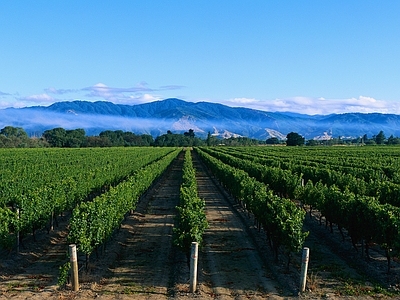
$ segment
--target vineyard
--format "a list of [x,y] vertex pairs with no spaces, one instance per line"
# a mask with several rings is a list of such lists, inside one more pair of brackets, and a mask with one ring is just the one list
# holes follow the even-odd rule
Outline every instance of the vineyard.
[[[191,298],[186,289],[190,243],[195,240],[201,244],[198,297],[212,300],[227,292],[233,300],[235,294],[253,298],[297,296],[302,247],[310,247],[310,261],[307,289],[302,298],[317,298],[323,296],[399,297],[400,207],[400,151],[391,147],[340,147],[318,148],[294,147],[198,147],[194,149],[140,147],[136,148],[70,149],[1,149],[0,154],[1,171],[0,179],[0,297],[11,298],[29,292],[40,299],[46,290],[54,298],[73,295],[68,282],[69,264],[66,253],[68,244],[77,244],[83,283],[84,296],[101,295],[143,295],[143,299]],[[52,271],[44,270],[44,274],[26,275],[36,283],[19,283],[24,268],[45,259],[50,261]],[[59,255],[41,256],[40,251],[49,252],[59,248]],[[50,239],[58,235],[56,246]],[[154,243],[162,241],[164,250]]]
[[[138,148],[133,151],[108,149],[108,151],[91,149],[72,151],[61,149],[9,151],[1,150],[1,159],[2,171],[0,179],[1,186],[0,197],[0,217],[1,221],[0,234],[0,245],[11,250],[18,234],[19,240],[26,234],[31,232],[35,238],[35,230],[45,226],[49,228],[53,227],[53,221],[57,221],[56,216],[65,211],[75,208],[74,223],[77,214],[89,205],[100,204],[101,200],[93,199],[97,195],[105,195],[110,198],[113,194],[123,199],[122,192],[133,193],[127,186],[116,184],[133,175],[135,171],[140,173],[149,172],[156,176],[149,179],[151,183],[160,173],[160,169],[154,172],[148,171],[143,167],[159,159],[173,150],[163,149]],[[115,211],[119,209],[119,220],[128,209],[134,209],[134,201],[123,198],[128,201],[123,208],[109,207]],[[132,195],[133,200],[146,190],[139,187],[142,182],[132,184],[138,190],[136,195]],[[104,240],[107,234],[105,232],[97,237]],[[110,227],[115,226],[115,220],[110,220]],[[91,252],[93,247],[89,246],[86,252]],[[71,240],[77,239],[72,232]],[[95,215],[102,209],[96,208]],[[102,211],[109,216],[110,211]],[[96,244],[97,240],[87,242]],[[172,158],[166,161],[168,166]],[[76,206],[82,202],[82,207]],[[110,231],[110,228],[100,230]],[[84,219],[77,222],[82,224]],[[115,190],[113,186],[119,186]],[[177,153],[175,149],[175,157]]]

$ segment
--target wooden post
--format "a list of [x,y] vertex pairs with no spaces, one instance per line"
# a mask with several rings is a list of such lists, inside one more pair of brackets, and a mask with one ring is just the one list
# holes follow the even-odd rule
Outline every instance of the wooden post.
[[54,209],[51,214],[51,219],[50,230],[53,231],[54,229]]
[[70,246],[69,244],[69,250],[71,267],[72,279],[72,287],[73,291],[78,291],[79,289],[78,269],[77,255],[76,246],[75,244],[71,244]]
[[[20,251],[20,233],[18,228],[17,230],[16,236],[17,242],[17,252],[19,255]],[[18,207],[16,210],[17,215],[18,227],[19,227],[20,211],[20,210]]]
[[309,257],[309,248],[305,247],[303,248],[302,259],[301,269],[300,288],[300,292],[305,292],[307,273]]
[[[300,207],[304,209],[305,209],[304,206],[303,200],[302,202],[300,199]],[[301,178],[301,187],[304,187],[304,178]]]
[[190,270],[190,292],[193,293],[196,291],[197,287],[197,273],[198,253],[198,243],[196,242],[192,242],[191,247],[191,251]]

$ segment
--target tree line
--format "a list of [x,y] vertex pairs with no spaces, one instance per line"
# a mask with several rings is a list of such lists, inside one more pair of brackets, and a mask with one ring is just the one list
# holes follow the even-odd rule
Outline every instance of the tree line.
[[263,142],[245,137],[233,137],[226,139],[220,139],[208,133],[207,139],[202,139],[196,136],[194,130],[190,129],[182,134],[174,133],[168,129],[167,134],[163,134],[155,138],[151,135],[147,134],[136,134],[128,131],[116,130],[114,131],[110,130],[102,131],[99,135],[91,136],[87,136],[84,129],[78,129],[68,130],[61,127],[45,130],[41,136],[29,137],[23,128],[18,127],[7,126],[0,130],[0,148],[55,147],[71,148],[94,147],[119,147],[142,146],[157,146],[161,147],[168,146],[174,147],[181,146],[203,146],[207,145],[212,146],[223,145],[233,146],[244,145],[242,146],[256,145]]
[[366,135],[355,139],[349,139],[333,138],[329,140],[305,140],[305,138],[296,132],[290,132],[284,140],[273,137],[263,141],[246,137],[240,137],[220,138],[213,135],[209,132],[206,138],[202,139],[196,136],[194,130],[190,129],[182,134],[173,132],[168,130],[166,134],[159,135],[154,139],[152,135],[146,134],[136,134],[128,131],[116,130],[114,131],[110,130],[102,131],[98,136],[87,136],[84,129],[76,129],[68,130],[60,127],[47,130],[39,137],[29,137],[22,127],[7,126],[0,130],[0,148],[57,147],[73,148],[90,147],[119,147],[142,146],[170,146],[174,147],[181,146],[217,146],[221,145],[230,146],[251,146],[263,144],[272,145],[303,146],[316,146],[323,145],[327,146],[338,145],[400,145],[400,138],[391,135],[388,139],[382,131],[370,138]]
[[41,137],[29,137],[23,128],[7,126],[0,130],[0,148],[14,148],[37,147],[64,147],[69,148],[92,147],[132,146],[150,146],[155,141],[151,135],[136,135],[130,132],[125,132],[121,130],[113,131],[103,131],[97,136],[86,136],[85,129],[79,129],[67,130],[63,128],[56,128],[44,131]]
[[370,139],[365,133],[362,137],[360,137],[353,139],[344,139],[340,137],[328,139],[329,140],[319,140],[311,139],[306,141],[304,137],[299,134],[295,132],[291,132],[286,136],[286,140],[281,140],[275,137],[269,138],[266,140],[266,144],[273,145],[281,145],[283,144],[289,146],[323,146],[346,145],[361,145],[359,146],[368,145],[400,145],[400,138],[392,135],[387,139],[383,131],[380,131],[377,135],[373,135]]

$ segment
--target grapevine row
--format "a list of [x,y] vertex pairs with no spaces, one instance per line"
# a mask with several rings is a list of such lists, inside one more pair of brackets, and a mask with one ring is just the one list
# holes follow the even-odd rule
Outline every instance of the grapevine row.
[[[253,155],[237,151],[224,151],[220,148],[207,150],[214,155],[245,170],[253,170],[257,169],[257,173],[251,173],[250,175],[255,177],[264,182],[270,184],[272,189],[278,193],[287,193],[289,197],[293,198],[293,192],[297,185],[295,178],[301,175],[305,182],[312,181],[313,183],[320,182],[329,186],[334,185],[343,191],[347,190],[352,192],[357,195],[375,197],[380,203],[385,204],[387,203],[400,208],[400,184],[385,180],[381,178],[368,181],[354,175],[333,170],[323,164],[316,167],[306,166],[301,160],[288,163],[278,160],[280,159],[254,157]],[[273,174],[264,175],[271,171]]]
[[198,242],[201,246],[203,239],[203,234],[208,225],[205,213],[205,202],[198,197],[197,180],[196,182],[195,170],[192,161],[191,150],[187,149],[185,152],[185,158],[183,168],[182,183],[180,189],[180,203],[177,209],[178,213],[176,218],[178,226],[173,229],[174,237],[174,244],[180,248],[186,255],[189,263],[191,244],[193,242]]
[[[342,190],[334,183],[329,186],[321,180],[318,181],[319,177],[313,178],[316,183],[309,179],[304,187],[299,184],[289,185],[285,183],[284,176],[280,177],[283,186],[292,187],[287,191],[293,197],[305,204],[310,206],[310,214],[312,208],[316,208],[331,226],[331,231],[333,223],[338,225],[340,232],[345,228],[352,240],[354,246],[360,240],[364,241],[368,258],[368,245],[373,242],[378,244],[385,249],[389,269],[391,257],[400,253],[400,208],[387,203],[380,203],[382,197],[375,197],[367,196],[361,193],[355,194],[347,188]],[[239,166],[255,176],[260,176],[265,183],[267,176],[262,175],[263,170],[272,169],[255,163],[234,157],[224,153],[209,149],[206,150],[219,158],[228,162],[233,165]],[[383,182],[382,185],[388,187],[397,185],[390,182]],[[395,201],[396,197],[395,190],[392,190],[391,196]],[[297,180],[291,180],[290,182],[295,183]]]
[[229,154],[210,148],[200,148],[204,151],[216,158],[229,165],[242,170],[249,174],[250,176],[267,185],[276,195],[284,195],[292,199],[293,199],[296,188],[301,184],[301,176],[294,174],[288,170],[284,170],[276,167],[268,167],[261,164],[233,156]]
[[370,243],[376,243],[385,249],[388,266],[388,270],[390,270],[390,262],[392,256],[396,256],[400,254],[400,208],[387,204],[381,204],[373,197],[358,195],[348,191],[341,191],[334,185],[329,187],[319,182],[314,185],[310,180],[304,187],[298,190],[297,198],[304,203],[319,210],[330,224],[332,231],[332,223],[337,224],[342,233],[342,228],[346,228],[355,248],[356,242],[363,240],[366,248],[366,254],[369,258],[368,248]]
[[[114,158],[108,156],[106,150],[95,152],[91,155],[90,149],[85,149],[85,156],[79,156],[83,153],[77,150],[65,152],[64,149],[54,149],[50,153],[57,154],[61,153],[73,155],[65,157],[56,163],[43,165],[47,168],[47,178],[44,174],[43,166],[38,165],[26,166],[29,170],[40,170],[37,180],[32,179],[32,186],[30,190],[28,184],[19,185],[15,184],[8,187],[7,191],[10,200],[6,204],[0,205],[0,247],[11,249],[15,243],[15,235],[18,231],[22,235],[43,227],[55,216],[62,212],[73,208],[78,203],[87,198],[90,193],[99,194],[103,188],[119,181],[136,170],[172,151],[166,148],[153,150],[139,148],[134,150],[128,151],[121,147],[118,152],[113,151]],[[13,165],[16,170],[25,166],[14,163]],[[5,187],[7,181],[0,183]],[[88,168],[83,170],[80,164]],[[92,166],[87,165],[92,162]],[[117,160],[121,161],[114,164]]]
[[276,196],[272,192],[265,184],[258,181],[243,170],[236,168],[224,163],[218,159],[213,157],[201,149],[196,147],[196,150],[202,159],[211,171],[231,194],[237,199],[242,202],[248,211],[252,213],[257,221],[264,229],[277,258],[279,249],[283,247],[290,260],[290,254],[300,250],[308,233],[302,230],[305,212],[299,208],[290,200]]
[[177,156],[180,150],[178,149],[158,160],[144,167],[137,171],[129,178],[107,192],[97,197],[92,202],[84,202],[80,204],[73,210],[70,222],[70,229],[68,237],[69,242],[77,244],[79,250],[89,256],[95,249],[109,238],[115,229],[119,227],[127,212],[135,209],[139,197],[149,188],[156,178],[160,176]]
[[[346,174],[348,173],[358,178],[362,178],[367,181],[387,179],[400,184],[400,174],[398,171],[400,167],[399,158],[395,151],[390,147],[374,149],[375,148],[366,148],[362,150],[355,148],[338,149],[332,148],[325,149],[323,148],[303,148],[299,149],[278,147],[279,149],[269,147],[253,148],[250,153],[246,153],[248,148],[226,148],[225,151],[238,157],[237,155],[246,155],[246,159],[248,159],[273,166],[279,166],[283,168],[287,168],[292,165],[300,165],[310,167],[319,167],[322,165],[328,169],[338,171]],[[224,151],[222,148],[218,151]]]

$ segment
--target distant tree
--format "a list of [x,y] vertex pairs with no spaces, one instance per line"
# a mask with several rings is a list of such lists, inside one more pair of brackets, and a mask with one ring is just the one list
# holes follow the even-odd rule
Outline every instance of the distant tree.
[[386,138],[383,132],[384,131],[380,131],[378,134],[378,135],[375,136],[375,140],[376,144],[380,145],[384,144],[384,142]]
[[387,143],[389,145],[399,145],[400,143],[400,138],[396,137],[395,137],[392,135],[388,138]]
[[282,142],[276,137],[271,137],[266,140],[266,144],[273,145],[279,144]]
[[60,128],[56,128],[49,130],[44,131],[43,136],[44,140],[45,138],[50,145],[50,146],[55,147],[64,147],[66,140],[66,131],[64,128],[58,127]]
[[108,138],[104,137],[96,136],[88,136],[87,138],[86,136],[85,147],[112,147],[111,142]]
[[352,139],[351,142],[353,144],[362,144],[363,142],[362,137],[357,137],[359,138]]
[[66,130],[66,133],[64,145],[66,147],[76,148],[81,147],[85,144],[86,140],[86,134],[84,129],[75,129],[73,130]]
[[152,136],[150,135],[142,134],[144,135],[137,135],[131,132],[127,132],[129,131],[123,133],[123,138],[125,147],[126,146],[148,146],[152,145],[154,141]]
[[9,138],[2,134],[0,134],[0,148],[15,148],[16,146],[12,139],[13,138]]
[[247,137],[242,137],[238,136],[240,137],[232,137],[225,139],[221,140],[220,143],[222,143],[227,146],[253,146],[261,144],[262,142],[258,140],[249,138]]
[[23,128],[17,127],[7,126],[0,130],[0,148],[24,148],[28,147],[33,148],[44,147],[48,147],[49,145],[45,139],[41,138],[34,137],[30,138],[24,130]]
[[369,139],[368,140],[367,134],[364,134],[363,138],[362,136],[362,143],[365,143],[366,144]]
[[188,132],[184,132],[184,135],[188,137],[193,138],[195,137],[195,134],[193,129],[189,129],[189,131]]
[[26,147],[30,147],[31,143],[29,138],[26,132],[25,132],[23,128],[19,127],[17,127],[7,126],[0,130],[0,147],[5,148]]
[[55,147],[80,147],[84,146],[87,142],[84,129],[65,130],[65,129],[60,127],[49,130],[45,130],[42,137],[47,141],[50,146]]
[[47,141],[43,138],[39,138],[34,136],[34,137],[29,138],[27,146],[31,148],[40,148],[49,147],[49,145]]
[[184,135],[178,134],[168,133],[157,137],[155,140],[155,146],[167,146],[171,147],[182,146],[189,146],[188,141],[186,140]]
[[285,137],[287,138],[286,145],[289,146],[300,146],[304,145],[305,140],[304,137],[303,137],[297,133],[293,132],[291,132]]
[[321,145],[321,141],[316,140],[312,139],[308,140],[307,139],[306,146],[316,146]]
[[209,132],[208,131],[206,142],[208,147],[209,146],[215,146],[219,144],[219,140]]
[[181,146],[185,147],[190,146],[199,146],[204,145],[204,141],[196,137],[191,137],[188,135],[182,134],[178,134],[168,133],[157,137],[154,142],[155,147],[156,146],[165,146],[174,147]]
[[141,137],[141,146],[149,146],[153,145],[154,141],[153,137],[151,135],[147,134],[142,134]]
[[124,145],[127,146],[134,146],[139,143],[139,141],[140,137],[131,132],[124,132],[122,135],[122,137],[124,141]]
[[376,145],[375,136],[374,137],[365,141],[365,144],[368,145]]
[[131,132],[127,131],[125,132],[121,130],[111,131],[112,130],[107,130],[100,133],[99,137],[103,139],[108,140],[109,146],[150,146],[154,144],[154,140],[152,136],[147,134],[137,135]]
[[1,134],[9,138],[11,137],[15,137],[27,139],[29,138],[27,134],[23,128],[19,127],[17,127],[7,126],[0,130],[0,134]]
[[121,130],[111,131],[113,130],[107,130],[102,132],[98,135],[102,138],[106,138],[110,140],[111,146],[124,146],[125,143],[123,138],[124,132]]

